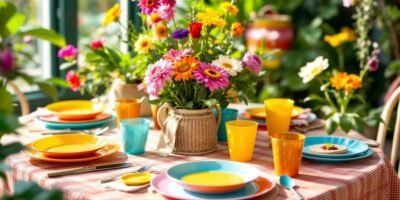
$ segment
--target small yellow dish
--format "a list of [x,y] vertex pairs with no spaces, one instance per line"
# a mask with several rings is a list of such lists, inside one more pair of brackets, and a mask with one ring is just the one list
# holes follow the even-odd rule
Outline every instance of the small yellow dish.
[[70,100],[66,101],[62,101],[50,104],[46,106],[46,109],[50,111],[60,119],[63,120],[82,120],[91,119],[95,117],[104,111],[105,105],[101,103],[97,103],[85,100]]
[[[266,116],[265,108],[263,107],[256,107],[254,108],[249,108],[245,110],[252,118],[257,119],[265,120]],[[295,117],[296,117],[304,113],[304,109],[298,106],[294,106],[292,110],[292,118]]]
[[144,172],[140,172],[136,173],[131,173],[124,175],[120,177],[121,183],[122,181],[125,185],[132,186],[143,185],[149,183],[153,177],[153,175],[152,173]]
[[72,158],[89,156],[93,154],[98,150],[108,145],[108,140],[104,138],[88,134],[80,133],[79,132],[75,133],[62,135],[56,135],[47,137],[34,141],[31,146],[36,151],[42,152],[45,156],[57,158]]

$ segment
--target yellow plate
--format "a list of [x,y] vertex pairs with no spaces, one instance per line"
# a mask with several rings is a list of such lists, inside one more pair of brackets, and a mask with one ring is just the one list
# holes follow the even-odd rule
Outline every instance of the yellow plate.
[[152,178],[153,178],[153,174],[146,172],[140,172],[136,173],[129,173],[120,177],[121,181],[122,182],[126,185],[133,186],[137,185],[141,185],[149,183]]
[[[256,119],[265,119],[266,117],[265,108],[263,107],[256,107],[254,108],[249,108],[245,110],[246,112],[250,114],[250,116]],[[294,106],[292,110],[292,117],[296,117],[304,113],[304,109],[298,106]]]
[[108,140],[102,137],[77,132],[77,133],[61,135],[55,135],[47,137],[34,141],[31,146],[36,151],[42,152],[45,156],[57,158],[66,158],[81,157],[88,156],[95,153],[98,150],[108,145]]
[[50,104],[46,106],[46,109],[50,111],[55,115],[61,119],[64,120],[84,120],[93,118],[104,111],[105,105],[101,103],[95,103],[90,101],[84,100],[69,100],[67,101],[62,101]]
[[28,144],[26,145],[27,149],[23,152],[27,155],[32,159],[34,160],[38,160],[47,162],[62,163],[76,163],[90,161],[102,158],[113,154],[119,150],[119,145],[117,144],[110,144],[103,148],[98,150],[91,156],[87,157],[75,158],[54,158],[45,156],[44,154],[40,152],[33,149],[32,148],[32,144]]

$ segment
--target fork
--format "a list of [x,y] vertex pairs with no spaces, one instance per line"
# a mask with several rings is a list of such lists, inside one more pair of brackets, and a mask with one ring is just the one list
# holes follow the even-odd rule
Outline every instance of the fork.
[[113,181],[123,175],[129,173],[135,173],[148,171],[153,165],[153,162],[150,162],[144,165],[140,168],[136,170],[129,172],[125,172],[115,176],[110,177],[100,180],[100,183],[107,183]]

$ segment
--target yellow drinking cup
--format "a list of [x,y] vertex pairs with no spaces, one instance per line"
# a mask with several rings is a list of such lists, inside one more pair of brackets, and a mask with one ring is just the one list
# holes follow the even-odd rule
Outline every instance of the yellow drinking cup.
[[264,104],[266,112],[266,116],[267,130],[269,135],[272,136],[276,133],[283,132],[288,132],[289,130],[292,113],[293,105],[294,105],[294,101],[290,99],[276,98],[271,98],[273,99],[268,99],[264,101]]
[[291,177],[294,177],[298,175],[301,163],[302,153],[304,142],[305,136],[298,133],[294,133],[288,132],[286,133],[275,133],[271,138],[272,148],[275,172],[276,176],[287,175]]
[[258,124],[255,122],[247,120],[234,120],[232,121],[226,122],[226,127],[228,144],[230,159],[236,161],[241,161],[243,162],[252,160],[253,153],[254,149],[256,136],[257,132],[257,128]]
[[117,99],[115,108],[117,115],[117,120],[119,126],[119,122],[123,119],[132,118],[139,118],[140,116],[140,109],[142,101],[141,99],[125,99],[121,100],[118,100]]

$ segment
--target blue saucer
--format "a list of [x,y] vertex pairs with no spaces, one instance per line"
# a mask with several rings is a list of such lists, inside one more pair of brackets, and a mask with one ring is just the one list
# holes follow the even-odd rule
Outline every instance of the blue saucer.
[[369,157],[370,156],[373,154],[373,150],[372,149],[368,149],[366,152],[362,153],[357,156],[348,158],[326,158],[318,157],[308,156],[303,154],[303,158],[310,160],[311,160],[324,163],[342,163],[357,160]]
[[[306,137],[304,142],[303,155],[306,156],[310,157],[331,158],[351,158],[356,157],[369,150],[370,149],[367,144],[364,143],[357,140],[348,138],[331,136],[309,136],[311,137]],[[348,152],[341,154],[322,154],[314,153],[310,151],[310,147],[314,145],[322,144],[326,144],[329,143],[344,146],[348,148]]]
[[115,120],[115,116],[112,116],[112,117],[99,121],[90,122],[82,123],[62,123],[48,122],[41,120],[38,118],[35,119],[40,123],[44,124],[45,128],[52,129],[85,129],[98,127],[103,126]]

